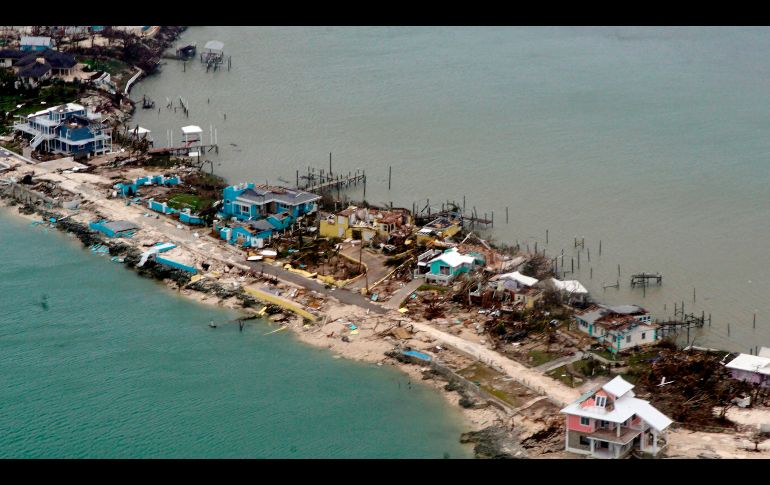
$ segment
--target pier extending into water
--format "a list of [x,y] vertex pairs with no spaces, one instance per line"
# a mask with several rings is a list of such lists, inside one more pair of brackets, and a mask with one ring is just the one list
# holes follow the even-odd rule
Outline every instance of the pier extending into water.
[[655,281],[658,285],[662,285],[662,275],[659,273],[639,273],[631,275],[631,287],[641,286],[644,287],[648,286],[650,281]]

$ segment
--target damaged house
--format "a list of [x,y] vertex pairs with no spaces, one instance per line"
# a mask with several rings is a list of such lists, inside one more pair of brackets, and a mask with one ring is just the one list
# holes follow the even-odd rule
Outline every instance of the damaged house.
[[496,275],[489,279],[488,286],[494,289],[497,295],[509,295],[513,304],[520,304],[527,308],[532,308],[537,300],[541,299],[542,291],[538,286],[539,280],[535,278],[524,275],[517,271]]
[[331,214],[321,219],[319,223],[319,233],[322,237],[346,239],[350,238],[367,242],[376,236],[389,242],[390,237],[400,231],[407,235],[411,232],[412,217],[409,211],[405,209],[380,210],[373,208],[361,208],[352,206],[335,214]]
[[635,305],[625,305],[609,306],[599,305],[591,307],[586,310],[575,315],[575,322],[579,330],[595,338],[601,343],[607,347],[610,352],[615,353],[638,346],[653,344],[657,339],[657,326],[653,321],[648,311]]

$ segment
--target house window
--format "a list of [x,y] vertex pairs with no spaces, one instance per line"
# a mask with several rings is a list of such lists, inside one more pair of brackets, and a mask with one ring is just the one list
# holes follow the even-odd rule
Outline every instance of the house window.
[[602,428],[606,428],[609,427],[609,422],[607,421],[602,420],[600,423],[600,427]]
[[641,335],[641,339],[644,340],[646,336],[646,332],[643,332]]
[[580,420],[580,424],[584,426],[589,426],[590,424],[590,419],[586,417],[581,417]]
[[581,435],[579,438],[579,442],[581,445],[590,446],[590,442],[586,437]]
[[445,275],[449,275],[450,273],[450,268],[447,266],[440,266],[439,269],[440,274]]
[[630,343],[631,341],[631,337],[630,335],[626,337],[626,343]]
[[601,407],[605,407],[606,403],[606,396],[596,396],[595,401],[596,406]]
[[580,324],[582,327],[586,327],[587,325],[587,323],[586,322],[581,320],[580,323]]

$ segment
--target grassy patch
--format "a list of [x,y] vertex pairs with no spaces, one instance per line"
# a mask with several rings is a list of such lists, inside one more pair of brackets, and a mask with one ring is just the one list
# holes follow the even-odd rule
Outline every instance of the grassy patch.
[[193,194],[176,194],[168,200],[168,205],[173,208],[178,209],[182,209],[189,208],[194,211],[202,210],[200,209],[210,206],[213,201],[210,199],[205,199]]
[[437,285],[423,284],[417,288],[417,291],[429,291],[433,290],[441,292],[445,292],[449,290],[449,287],[441,286]]
[[590,352],[594,354],[609,360],[617,360],[616,355],[611,352],[605,348],[600,348],[598,349],[592,349]]
[[568,371],[566,365],[564,365],[550,371],[545,374],[550,377],[559,381],[570,387],[574,387],[574,379],[572,375]]
[[526,389],[509,379],[505,379],[505,375],[481,363],[477,362],[459,371],[458,374],[470,381],[479,385],[479,388],[489,394],[494,396],[513,407],[517,407],[523,403],[528,397],[530,393]]
[[530,350],[527,356],[533,359],[530,363],[535,367],[539,366],[560,357],[560,354],[556,353],[542,351],[536,350]]
[[84,58],[78,60],[89,66],[94,71],[105,71],[112,75],[116,75],[127,70],[130,70],[130,66],[126,63],[120,60],[114,59]]

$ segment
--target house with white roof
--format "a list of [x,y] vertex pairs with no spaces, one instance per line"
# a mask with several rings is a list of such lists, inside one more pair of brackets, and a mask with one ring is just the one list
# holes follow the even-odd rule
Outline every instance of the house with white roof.
[[557,291],[561,296],[563,301],[573,304],[575,303],[582,304],[586,303],[588,298],[589,292],[578,280],[559,280],[551,277],[546,284]]
[[618,376],[601,387],[588,392],[560,411],[566,415],[565,451],[591,456],[595,458],[621,458],[636,450],[656,455],[666,446],[666,431],[673,421],[646,401],[635,397],[632,384]]
[[426,282],[434,282],[445,285],[449,284],[459,275],[463,273],[467,273],[474,268],[476,258],[469,255],[463,255],[455,248],[450,248],[428,262],[429,272],[425,274]]
[[762,347],[757,355],[741,354],[726,365],[730,372],[732,378],[744,381],[764,387],[770,387],[770,348]]
[[39,149],[48,151],[52,153],[70,155],[98,155],[111,152],[112,146],[111,129],[104,123],[100,114],[95,113],[76,103],[67,103],[26,115],[19,115],[14,125],[14,129],[30,140],[30,146],[33,150]]
[[509,273],[501,274],[493,276],[488,282],[488,286],[496,291],[497,294],[503,295],[504,301],[510,295],[514,304],[520,303],[529,308],[533,306],[542,293],[538,287],[539,280],[533,277],[527,276],[522,274],[518,271],[514,271]]

